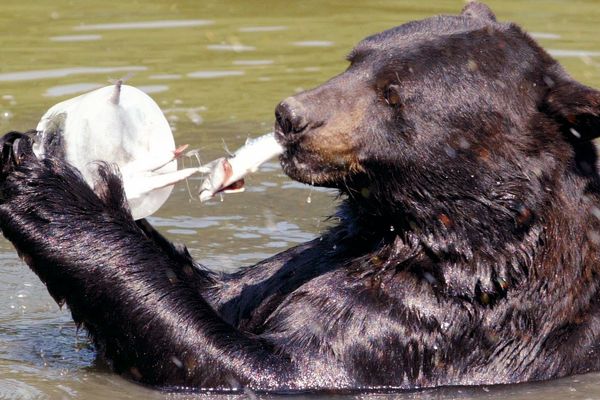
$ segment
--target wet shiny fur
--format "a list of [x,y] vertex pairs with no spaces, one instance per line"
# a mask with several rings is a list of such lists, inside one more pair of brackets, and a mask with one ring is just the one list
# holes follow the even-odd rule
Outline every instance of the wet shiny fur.
[[252,389],[262,391],[404,389],[445,385],[469,385],[524,382],[600,370],[600,248],[600,182],[596,167],[598,154],[591,140],[600,134],[600,92],[573,81],[552,58],[515,25],[499,23],[487,6],[471,2],[459,16],[445,16],[412,22],[365,39],[352,51],[348,70],[319,87],[287,99],[278,106],[276,132],[286,151],[281,160],[285,172],[300,181],[338,188],[345,199],[337,214],[341,222],[321,237],[230,275],[217,275],[196,264],[183,246],[173,245],[145,221],[133,222],[126,205],[119,177],[110,166],[100,166],[95,193],[78,173],[59,159],[36,160],[28,136],[12,132],[1,139],[0,228],[58,302],[68,304],[75,321],[86,327],[98,350],[116,372],[137,381],[156,386],[219,390]]

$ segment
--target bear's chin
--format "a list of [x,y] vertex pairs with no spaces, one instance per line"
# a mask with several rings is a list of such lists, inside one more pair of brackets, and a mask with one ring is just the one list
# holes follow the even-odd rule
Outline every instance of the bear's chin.
[[347,171],[346,169],[330,165],[309,155],[304,154],[298,154],[294,151],[286,150],[280,157],[280,163],[285,174],[289,176],[290,178],[299,182],[314,186],[319,186],[333,188],[339,188],[346,179]]

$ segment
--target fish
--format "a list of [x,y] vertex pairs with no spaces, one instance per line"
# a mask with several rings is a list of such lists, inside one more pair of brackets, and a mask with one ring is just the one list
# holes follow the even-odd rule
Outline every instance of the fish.
[[199,172],[199,168],[178,169],[177,160],[182,154],[186,146],[175,147],[175,143],[169,123],[154,100],[141,90],[118,81],[115,85],[106,86],[54,105],[41,117],[35,132],[33,150],[38,158],[43,158],[49,155],[63,159],[78,169],[88,184],[93,188],[96,176],[95,171],[98,161],[116,164],[120,171],[127,200],[134,219],[141,219],[153,214],[162,206],[169,196],[175,183],[185,179]]
[[235,151],[231,156],[219,158],[201,167],[201,171],[207,174],[199,189],[199,198],[201,202],[205,202],[211,199],[218,193],[236,193],[244,191],[244,180],[245,176],[256,171],[265,162],[283,153],[284,149],[276,140],[273,132],[255,138],[247,140],[244,146]]
[[278,144],[272,132],[254,139],[250,139],[231,156],[222,157],[197,167],[178,169],[177,159],[188,154],[197,154],[197,150],[185,153],[187,145],[176,147],[171,128],[159,107],[147,94],[136,88],[117,81],[115,85],[107,86],[64,101],[53,106],[42,116],[35,131],[33,149],[38,159],[50,155],[63,159],[78,169],[88,184],[93,188],[95,183],[97,160],[117,165],[121,174],[124,190],[133,218],[137,220],[152,215],[164,204],[170,195],[174,184],[197,174],[206,174],[199,190],[200,201],[205,202],[219,193],[231,193],[244,191],[244,177],[250,173],[255,172],[261,164],[283,152],[283,148]]

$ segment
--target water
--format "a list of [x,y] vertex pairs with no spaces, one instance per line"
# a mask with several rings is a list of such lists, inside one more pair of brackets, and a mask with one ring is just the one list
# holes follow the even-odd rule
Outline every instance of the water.
[[[121,77],[152,94],[166,114],[174,130],[177,143],[201,148],[203,162],[224,155],[224,141],[231,150],[243,144],[248,135],[257,136],[272,129],[274,105],[286,96],[317,85],[345,68],[344,57],[355,43],[364,36],[410,20],[438,13],[456,13],[464,5],[460,0],[427,1],[399,0],[361,2],[305,0],[299,3],[267,0],[221,1],[132,1],[74,2],[67,0],[4,0],[0,17],[0,131],[32,129],[48,106]],[[82,331],[78,333],[67,310],[59,310],[37,278],[18,259],[9,243],[0,239],[0,398],[19,399],[104,398],[184,398],[188,396],[161,393],[127,382],[94,361],[94,352]],[[328,224],[323,219],[334,211],[335,197],[330,191],[309,188],[285,178],[276,162],[271,162],[248,180],[248,191],[203,205],[190,199],[185,185],[178,186],[167,204],[151,220],[170,239],[186,243],[195,257],[211,267],[231,271],[314,237]],[[600,3],[596,0],[557,0],[547,1],[489,0],[500,19],[519,22],[559,59],[572,75],[591,86],[600,87]],[[500,387],[443,389],[392,396],[405,399],[600,399],[600,374],[590,374],[547,383]],[[189,180],[193,189],[199,186],[198,180]]]

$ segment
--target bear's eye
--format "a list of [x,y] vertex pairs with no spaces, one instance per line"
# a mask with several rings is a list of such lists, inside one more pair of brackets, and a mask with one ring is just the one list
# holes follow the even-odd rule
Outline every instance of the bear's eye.
[[384,98],[387,104],[393,107],[399,107],[401,102],[399,91],[400,91],[400,87],[399,86],[395,84],[391,84],[386,87],[384,91]]

